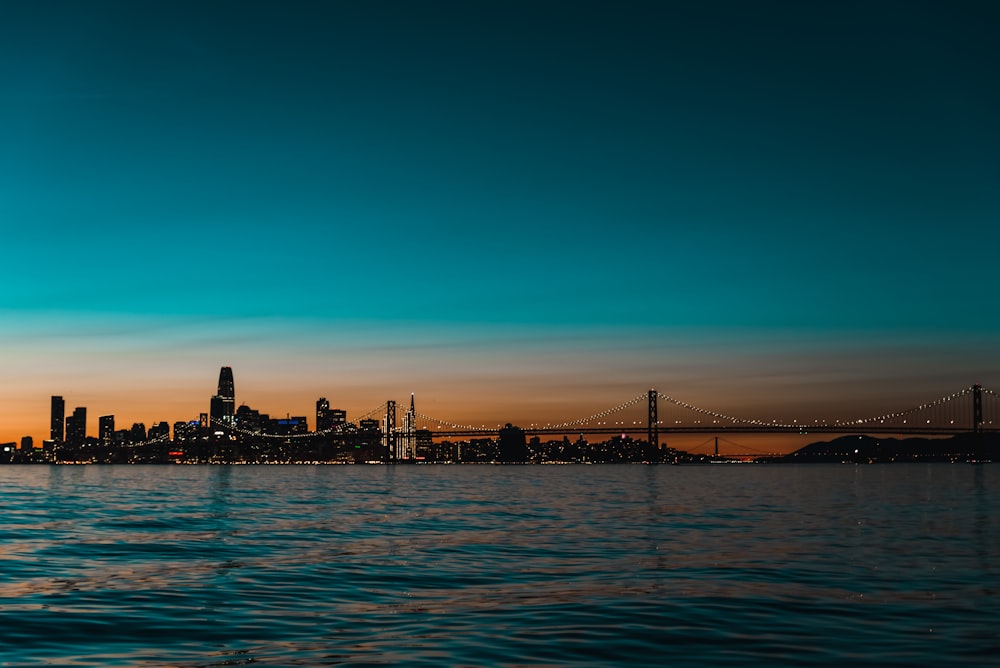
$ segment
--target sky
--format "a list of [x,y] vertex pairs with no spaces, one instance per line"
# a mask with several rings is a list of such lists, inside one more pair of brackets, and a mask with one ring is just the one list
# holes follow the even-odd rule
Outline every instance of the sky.
[[999,230],[1000,194],[999,4],[991,2],[563,2],[549,1],[403,2],[14,0],[0,6],[0,441],[47,437],[49,396],[57,394],[95,416],[114,413],[119,426],[196,418],[214,393],[220,365],[233,366],[238,402],[272,414],[312,415],[319,395],[354,415],[414,392],[421,412],[456,423],[558,422],[596,413],[654,387],[689,403],[737,416],[851,418],[905,409],[977,383],[1000,388]]

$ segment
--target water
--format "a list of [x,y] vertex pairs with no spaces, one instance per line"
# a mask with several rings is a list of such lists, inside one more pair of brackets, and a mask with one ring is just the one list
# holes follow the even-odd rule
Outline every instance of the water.
[[662,665],[983,665],[1000,655],[1000,465],[914,465],[682,466],[396,466],[240,467],[0,466],[0,666],[194,666],[451,665],[455,666]]

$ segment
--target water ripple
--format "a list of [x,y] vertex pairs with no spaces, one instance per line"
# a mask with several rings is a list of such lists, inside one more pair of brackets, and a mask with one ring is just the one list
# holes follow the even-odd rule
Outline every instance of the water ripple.
[[780,467],[14,467],[1,468],[0,578],[0,666],[168,666],[467,665],[471,666],[666,665],[982,665],[1000,651],[1000,575],[994,556],[1000,553],[1000,528],[989,512],[1000,505],[999,467],[917,466],[818,466]]

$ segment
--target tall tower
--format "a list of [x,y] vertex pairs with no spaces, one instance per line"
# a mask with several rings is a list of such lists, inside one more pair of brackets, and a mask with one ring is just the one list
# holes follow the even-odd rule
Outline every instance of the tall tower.
[[104,446],[111,445],[114,438],[115,426],[115,422],[114,415],[99,416],[99,439]]
[[65,402],[62,396],[51,396],[51,402],[50,425],[50,440],[61,443],[64,439],[65,415]]
[[317,431],[323,431],[333,427],[332,418],[330,414],[330,406],[329,401],[324,397],[320,397],[316,403],[316,425]]
[[82,446],[86,440],[86,427],[87,409],[84,407],[77,407],[71,416],[66,419],[66,440],[69,445],[76,446]]
[[220,370],[218,385],[218,396],[235,401],[234,379],[231,367],[227,366],[223,366]]
[[220,371],[217,395],[213,396],[210,403],[210,414],[211,420],[230,424],[234,422],[235,408],[235,395],[233,373],[231,367],[223,366]]
[[980,433],[982,429],[983,418],[982,403],[982,388],[978,383],[973,386],[973,433]]
[[655,449],[659,449],[659,423],[657,415],[657,406],[658,394],[655,389],[650,389],[648,393],[648,412],[647,429],[648,443]]
[[403,417],[402,429],[397,440],[397,459],[413,459],[416,455],[416,420],[414,396],[411,392],[411,401],[410,406]]
[[397,458],[397,436],[396,413],[396,402],[393,400],[388,400],[386,404],[386,414],[383,420],[383,442],[385,446],[386,454],[388,462],[394,462]]

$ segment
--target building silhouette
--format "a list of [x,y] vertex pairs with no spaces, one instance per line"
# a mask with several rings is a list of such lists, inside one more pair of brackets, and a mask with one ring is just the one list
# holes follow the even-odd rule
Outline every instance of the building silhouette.
[[218,395],[232,399],[235,399],[234,381],[232,369],[228,365],[220,368],[220,372],[218,386]]
[[529,451],[526,442],[526,437],[523,430],[509,423],[499,431],[498,448],[498,458],[500,462],[507,463],[524,463],[528,461],[529,457]]
[[307,418],[304,416],[288,416],[285,418],[270,419],[267,426],[269,432],[274,434],[283,435],[304,434],[309,432]]
[[199,429],[199,422],[195,420],[189,421],[181,421],[175,422],[173,427],[174,431],[174,442],[184,442],[196,439]]
[[169,439],[170,431],[168,422],[164,421],[161,421],[151,426],[147,434],[147,438],[150,440],[159,439]]
[[115,429],[115,422],[114,415],[99,416],[99,438],[102,445],[111,445],[114,439]]
[[263,429],[265,424],[269,419],[269,415],[263,414],[256,410],[244,404],[236,410],[235,417],[235,422],[242,430],[255,431],[259,431]]
[[209,415],[213,422],[230,424],[234,423],[235,407],[235,394],[233,373],[231,367],[223,366],[220,371],[217,394],[211,398]]
[[332,421],[329,414],[330,410],[330,405],[328,400],[324,397],[320,397],[316,403],[316,426],[317,430],[321,431],[329,429],[333,427]]
[[83,446],[86,440],[86,429],[87,409],[84,407],[78,407],[74,409],[73,414],[65,420],[66,426],[66,443],[72,446]]
[[64,441],[65,416],[65,402],[62,396],[51,396],[50,427],[50,439],[55,442],[60,442]]
[[140,443],[146,440],[147,436],[146,428],[144,423],[133,423],[133,424],[129,431],[129,441],[132,443]]
[[411,392],[411,401],[409,409],[404,413],[402,424],[397,436],[396,443],[396,454],[395,458],[398,460],[413,459],[416,457],[416,424],[415,401],[414,394]]
[[325,397],[320,397],[316,403],[316,429],[319,431],[325,431],[337,428],[346,424],[346,411],[341,409],[331,408],[329,402]]

